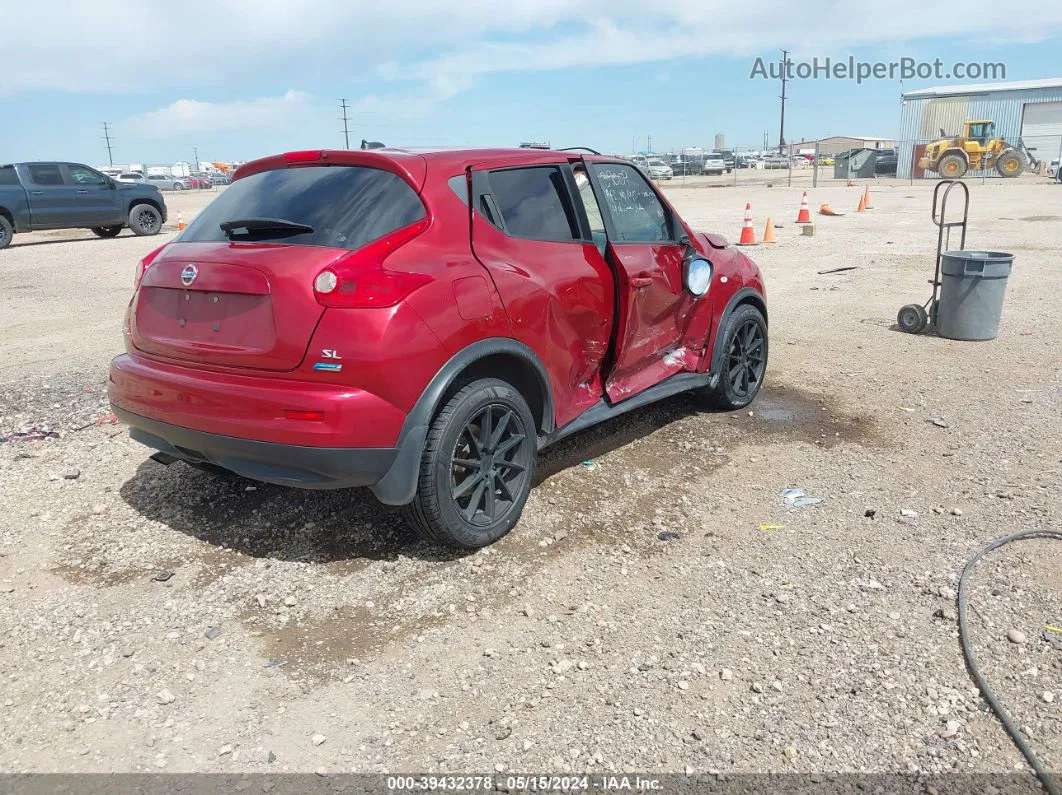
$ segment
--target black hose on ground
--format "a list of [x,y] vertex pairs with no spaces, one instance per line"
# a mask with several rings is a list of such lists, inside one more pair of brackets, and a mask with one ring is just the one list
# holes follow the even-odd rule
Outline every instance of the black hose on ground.
[[958,617],[960,640],[968,669],[986,700],[999,718],[1008,734],[1029,763],[1049,795],[1062,795],[1051,779],[1050,774],[1023,737],[1009,714],[999,701],[981,673],[972,650],[967,629],[965,591],[967,582],[975,567],[989,553],[1015,541],[1035,539],[1047,539],[1062,540],[1062,532],[1049,530],[1035,530],[1016,533],[993,541],[976,553],[967,563],[960,578],[958,589]]

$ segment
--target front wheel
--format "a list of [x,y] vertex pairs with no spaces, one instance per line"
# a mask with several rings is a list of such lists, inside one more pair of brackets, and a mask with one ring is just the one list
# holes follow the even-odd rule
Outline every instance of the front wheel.
[[97,227],[90,229],[94,234],[101,238],[112,238],[117,236],[122,230],[124,226],[118,225],[119,226],[101,227]]
[[13,238],[14,231],[11,222],[4,216],[0,214],[0,249],[4,248],[10,244]]
[[421,460],[418,487],[414,500],[403,509],[407,521],[429,540],[456,548],[477,549],[493,543],[509,532],[519,519],[529,494],[537,453],[536,425],[526,401],[518,391],[504,381],[489,378],[475,381],[463,387],[450,400],[432,423]]
[[139,236],[149,236],[157,234],[161,231],[162,223],[161,213],[154,206],[146,204],[137,204],[131,209],[129,220],[129,226],[133,233]]
[[1013,149],[1002,152],[996,160],[996,170],[1002,177],[1011,178],[1016,177],[1022,174],[1026,167],[1026,162],[1022,154],[1018,151]]
[[745,304],[732,313],[723,331],[722,356],[716,385],[699,391],[700,395],[713,407],[728,411],[742,408],[752,402],[762,385],[766,369],[768,354],[768,336],[766,322],[761,312],[754,306]]

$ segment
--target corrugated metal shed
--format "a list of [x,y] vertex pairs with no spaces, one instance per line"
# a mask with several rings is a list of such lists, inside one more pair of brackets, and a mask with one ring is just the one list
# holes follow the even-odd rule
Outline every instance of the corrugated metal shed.
[[[1062,102],[1062,77],[1054,79],[978,85],[939,87],[906,92],[902,102],[899,149],[898,178],[910,178],[917,146],[939,138],[942,127],[948,135],[960,133],[965,120],[988,119],[995,121],[996,133],[1011,142],[1016,142],[1021,133],[1023,113],[1026,104],[1045,102]],[[1037,153],[1041,158],[1046,153]]]

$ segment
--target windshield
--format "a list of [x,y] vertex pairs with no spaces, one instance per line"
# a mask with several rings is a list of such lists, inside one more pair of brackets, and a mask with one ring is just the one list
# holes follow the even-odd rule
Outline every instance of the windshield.
[[648,159],[648,164],[651,166],[663,167],[667,165],[664,161],[656,158]]
[[[399,177],[382,169],[348,166],[312,166],[265,171],[237,180],[199,214],[180,237],[179,242],[224,242],[231,241],[278,242],[355,250],[376,239],[425,217],[425,209],[415,191]],[[255,228],[238,228],[228,233],[221,227],[234,221],[259,221]],[[287,226],[263,224],[265,220],[281,221]]]

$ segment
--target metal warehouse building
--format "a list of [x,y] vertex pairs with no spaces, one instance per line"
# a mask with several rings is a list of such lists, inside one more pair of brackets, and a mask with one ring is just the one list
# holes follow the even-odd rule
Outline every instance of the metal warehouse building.
[[1059,157],[1062,146],[1062,78],[1040,80],[940,87],[916,90],[903,94],[899,148],[898,178],[922,177],[916,163],[926,144],[939,138],[941,129],[948,135],[960,135],[966,120],[994,120],[996,134],[1014,145],[1020,136],[1034,158],[1048,162]]

